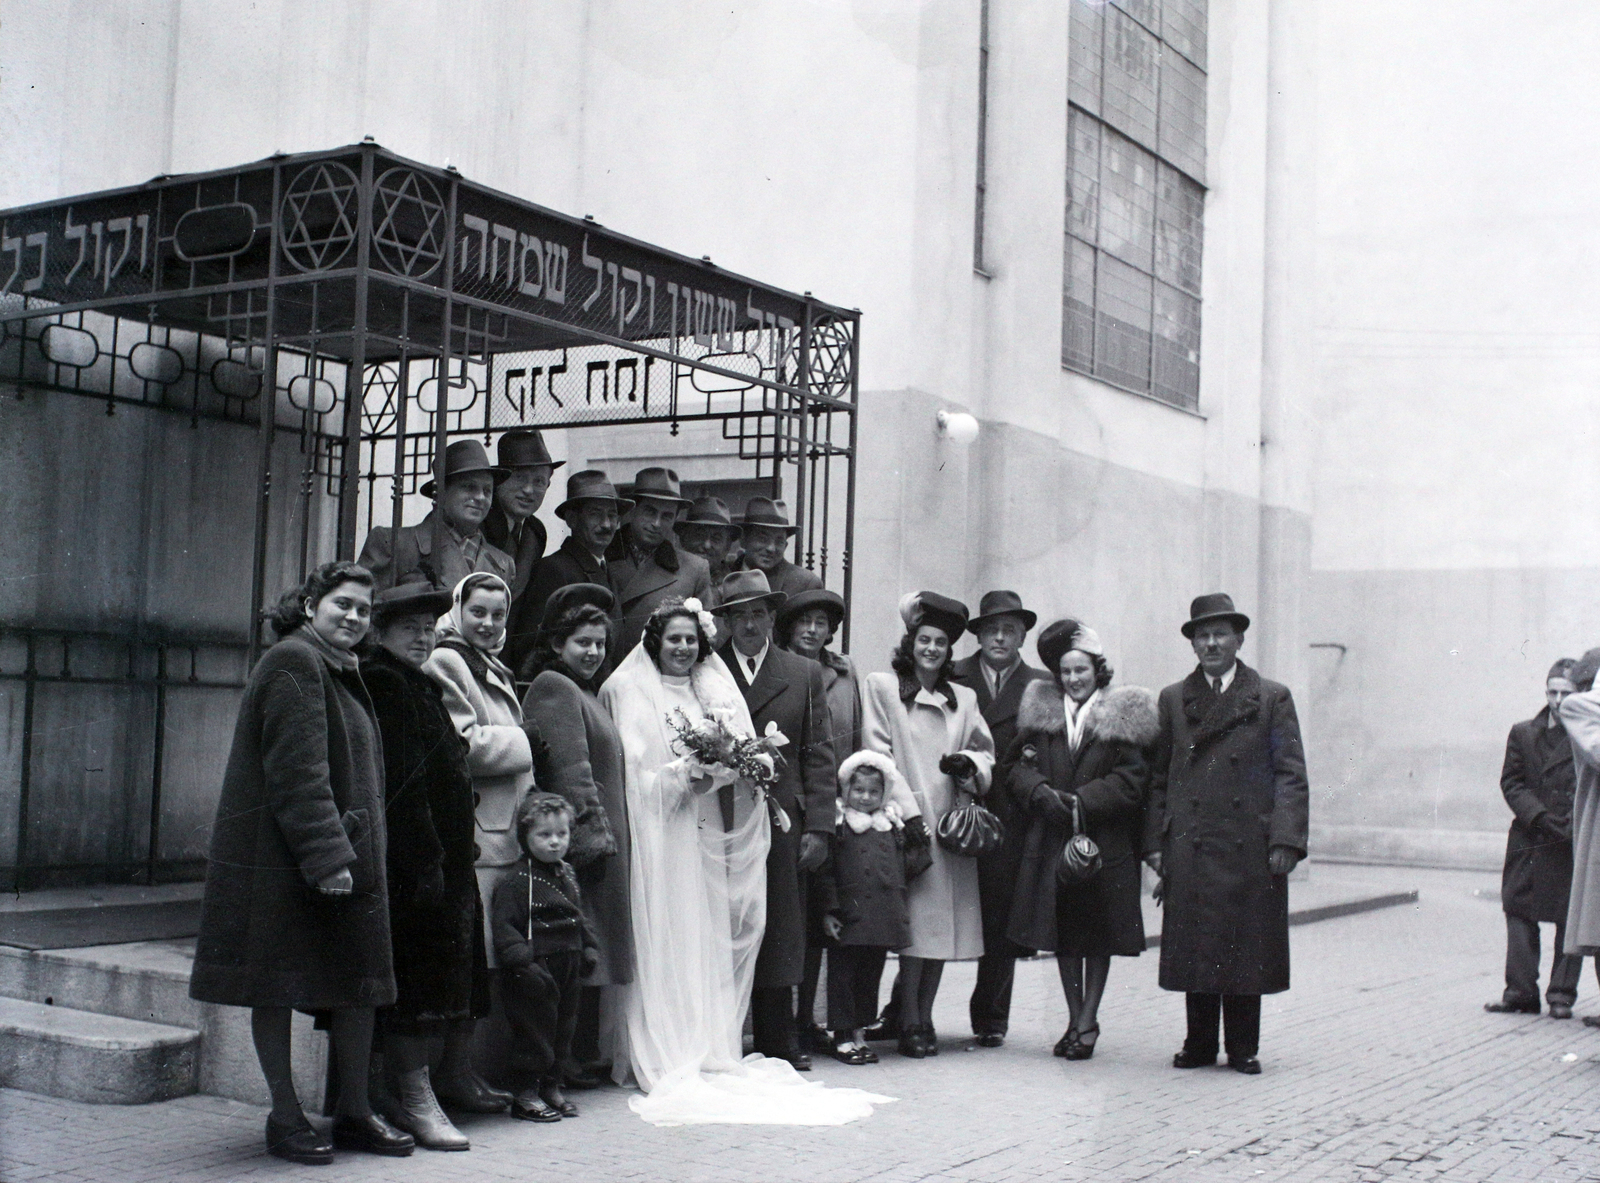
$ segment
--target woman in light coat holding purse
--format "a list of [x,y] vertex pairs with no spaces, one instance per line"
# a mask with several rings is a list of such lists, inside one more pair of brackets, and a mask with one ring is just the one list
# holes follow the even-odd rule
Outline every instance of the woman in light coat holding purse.
[[[1141,882],[1138,853],[1149,770],[1147,751],[1158,735],[1155,696],[1140,686],[1109,689],[1112,673],[1095,632],[1070,618],[1050,624],[1037,638],[1037,652],[1053,679],[1029,684],[1019,707],[1018,734],[1007,757],[1007,786],[1023,819],[1021,858],[1008,930],[1008,938],[1022,947],[1055,952],[1069,1011],[1069,1025],[1053,1052],[1072,1061],[1091,1059],[1099,1031],[1097,1015],[1113,955],[1138,956],[1145,946],[1140,900]],[[1092,875],[1081,879],[1059,874],[1064,848],[1078,830],[1080,817],[1083,831],[1098,847],[1102,865]]]
[[[869,673],[863,689],[863,747],[891,757],[907,780],[926,824],[932,828],[946,812],[988,792],[994,760],[993,740],[979,709],[975,691],[949,681],[952,644],[965,630],[969,613],[962,603],[932,592],[918,592],[903,599],[900,612],[908,628],[892,657],[893,673]],[[938,1053],[937,1037],[932,1022],[932,1009],[946,960],[977,960],[984,952],[976,861],[932,844],[933,864],[908,889],[912,943],[901,951],[895,993],[900,1053],[917,1058]]]

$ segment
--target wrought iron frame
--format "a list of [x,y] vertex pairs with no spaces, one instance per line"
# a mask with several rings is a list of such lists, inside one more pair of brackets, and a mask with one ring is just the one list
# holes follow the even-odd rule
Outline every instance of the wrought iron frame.
[[[299,570],[331,556],[354,557],[362,525],[401,525],[407,501],[438,468],[450,437],[494,435],[513,426],[569,428],[713,422],[778,496],[787,493],[797,530],[794,559],[838,585],[848,604],[852,593],[859,312],[767,285],[475,184],[456,173],[405,160],[370,141],[0,212],[0,384],[26,399],[32,391],[68,392],[104,401],[108,416],[136,406],[255,427],[259,437],[250,600],[240,606],[240,638],[252,663],[261,645],[274,497],[301,497]],[[300,472],[275,471],[275,442],[299,438]],[[130,647],[162,631],[148,622],[129,622]],[[333,511],[324,537],[311,535],[312,507]],[[151,872],[160,805],[158,768],[151,806]],[[31,636],[43,621],[0,621],[0,629]],[[27,788],[19,803],[19,849],[26,850]],[[38,679],[31,640],[24,679],[30,689]],[[32,738],[24,726],[24,786]]]

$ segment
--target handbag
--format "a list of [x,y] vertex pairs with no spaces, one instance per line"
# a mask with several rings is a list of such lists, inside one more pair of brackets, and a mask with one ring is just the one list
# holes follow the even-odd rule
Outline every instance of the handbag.
[[941,817],[936,828],[935,836],[940,846],[953,854],[971,857],[992,853],[1000,848],[1005,838],[1004,825],[995,814],[973,800],[966,804],[953,807]]
[[1057,883],[1068,885],[1089,880],[1101,870],[1103,860],[1099,847],[1087,834],[1081,799],[1074,794],[1072,798],[1073,834],[1064,847],[1057,868]]

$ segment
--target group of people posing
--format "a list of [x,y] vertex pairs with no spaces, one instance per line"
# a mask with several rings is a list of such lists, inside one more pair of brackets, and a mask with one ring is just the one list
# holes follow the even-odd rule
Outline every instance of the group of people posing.
[[[1502,876],[1502,903],[1507,930],[1504,991],[1499,999],[1484,1006],[1494,1013],[1540,1014],[1540,923],[1554,924],[1554,948],[1544,998],[1551,1019],[1571,1019],[1584,957],[1595,956],[1600,978],[1600,693],[1594,686],[1600,667],[1599,647],[1578,658],[1557,659],[1545,677],[1545,706],[1531,719],[1513,725],[1508,736],[1501,777],[1501,791],[1513,814]],[[1600,1028],[1600,1016],[1584,1016],[1584,1025]]]
[[[968,1012],[978,1046],[1005,1042],[1015,959],[1042,950],[1056,953],[1070,1018],[1055,1054],[1090,1059],[1111,957],[1144,951],[1140,860],[1155,868],[1166,907],[1160,984],[1188,995],[1189,1032],[1175,1067],[1216,1063],[1221,1020],[1231,1067],[1258,1073],[1260,995],[1288,988],[1287,875],[1305,851],[1307,792],[1297,724],[1288,691],[1236,660],[1249,621],[1225,595],[1199,596],[1183,626],[1200,668],[1161,694],[1116,687],[1098,635],[1079,620],[1058,620],[1037,634],[1038,669],[1022,653],[1037,619],[1011,591],[986,592],[975,616],[960,601],[925,590],[905,597],[890,671],[863,677],[833,648],[847,605],[784,555],[793,529],[780,502],[756,498],[737,521],[717,498],[689,503],[670,469],[643,469],[624,497],[601,472],[574,473],[558,511],[572,534],[549,556],[537,512],[556,466],[534,430],[503,436],[497,466],[474,440],[450,445],[434,512],[417,527],[372,530],[359,563],[327,563],[281,600],[271,622],[280,639],[257,664],[246,687],[217,815],[191,993],[199,1000],[252,1007],[256,1049],[273,1099],[267,1147],[293,1161],[330,1162],[335,1147],[396,1155],[468,1147],[444,1108],[554,1122],[578,1115],[567,1091],[611,1080],[640,1087],[631,1107],[658,1125],[717,1120],[836,1125],[889,1098],[804,1082],[813,1050],[854,1066],[875,1062],[880,1038],[914,1059],[939,1053],[932,1012],[946,960],[980,962]],[[289,1064],[291,1011],[313,1012],[331,1033],[334,1126],[326,1135],[303,1116]],[[707,756],[694,737],[720,735],[748,758]],[[897,953],[897,980],[878,1010],[887,953]],[[813,1022],[826,961],[826,1023]],[[955,645],[971,632],[978,652],[955,661]]]

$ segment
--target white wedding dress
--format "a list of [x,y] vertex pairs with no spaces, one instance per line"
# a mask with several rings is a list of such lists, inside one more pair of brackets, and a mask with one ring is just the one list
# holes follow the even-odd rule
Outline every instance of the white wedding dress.
[[892,1098],[804,1081],[786,1061],[742,1054],[742,1030],[765,924],[765,864],[770,842],[768,810],[747,787],[728,787],[701,793],[691,789],[689,764],[673,746],[672,713],[681,709],[692,724],[711,714],[737,733],[754,735],[748,709],[724,663],[714,654],[683,678],[664,677],[641,645],[632,650],[601,688],[600,696],[622,736],[631,846],[631,904],[635,950],[635,981],[623,989],[614,1035],[613,1064],[618,1083],[635,1082],[646,1094],[629,1100],[634,1111],[653,1124],[739,1123],[837,1125],[872,1114],[872,1105]]

